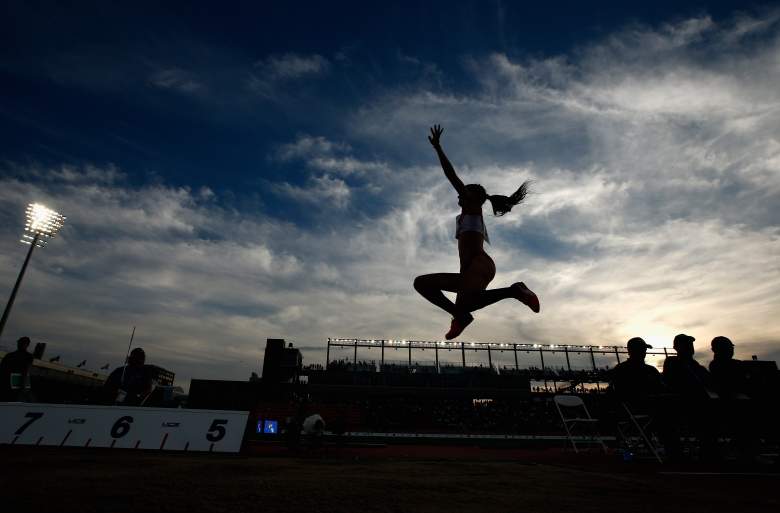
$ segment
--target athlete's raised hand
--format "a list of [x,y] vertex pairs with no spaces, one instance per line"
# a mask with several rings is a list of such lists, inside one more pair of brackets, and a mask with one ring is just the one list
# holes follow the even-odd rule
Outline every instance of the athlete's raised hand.
[[440,139],[443,132],[441,125],[436,124],[431,127],[428,139],[434,148],[438,156],[445,175],[454,187],[458,194],[463,194],[465,191],[465,186],[462,181],[457,175],[452,165],[449,161],[445,153],[440,144]]
[[436,148],[440,147],[440,137],[443,132],[443,128],[439,125],[435,125],[430,128],[431,135],[428,138],[433,147]]

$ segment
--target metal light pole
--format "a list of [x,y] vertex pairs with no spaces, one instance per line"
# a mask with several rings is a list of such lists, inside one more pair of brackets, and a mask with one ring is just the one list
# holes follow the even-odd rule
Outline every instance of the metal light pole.
[[66,217],[38,203],[31,203],[26,210],[26,220],[25,231],[20,242],[31,245],[25,259],[0,321],[0,338],[3,331],[32,254],[35,247],[44,247],[50,238],[54,237],[63,225]]

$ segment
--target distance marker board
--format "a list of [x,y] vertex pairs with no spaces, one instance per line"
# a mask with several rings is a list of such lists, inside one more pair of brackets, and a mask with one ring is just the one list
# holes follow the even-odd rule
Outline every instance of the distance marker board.
[[0,403],[0,444],[75,447],[94,447],[157,450],[224,452],[239,452],[249,412],[239,411],[110,406],[27,403]]

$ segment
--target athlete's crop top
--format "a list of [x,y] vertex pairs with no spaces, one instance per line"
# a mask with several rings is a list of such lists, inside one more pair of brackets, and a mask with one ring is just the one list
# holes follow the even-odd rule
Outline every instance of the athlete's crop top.
[[458,238],[462,232],[472,231],[481,233],[486,242],[490,243],[486,227],[482,216],[473,214],[461,214],[456,217],[456,232],[455,237]]

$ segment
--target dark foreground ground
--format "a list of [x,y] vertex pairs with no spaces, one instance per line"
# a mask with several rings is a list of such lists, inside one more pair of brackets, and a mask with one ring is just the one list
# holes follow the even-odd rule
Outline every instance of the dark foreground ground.
[[635,462],[625,463],[614,456],[576,455],[555,450],[513,450],[462,448],[391,447],[372,449],[326,449],[293,457],[272,451],[255,450],[252,456],[168,454],[92,449],[63,449],[0,446],[0,503],[4,512],[172,512],[419,512],[631,512],[780,512],[780,475],[775,467],[741,467],[736,465],[672,466]]

